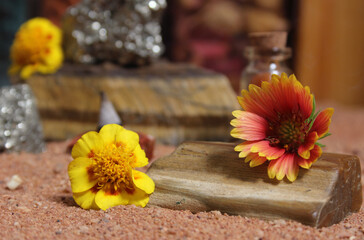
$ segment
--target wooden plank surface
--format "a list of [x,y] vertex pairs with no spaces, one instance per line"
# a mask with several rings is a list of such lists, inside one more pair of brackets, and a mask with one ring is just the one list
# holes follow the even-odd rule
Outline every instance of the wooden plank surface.
[[219,74],[189,65],[166,63],[161,62],[154,65],[138,68],[127,69],[112,65],[65,65],[58,73],[51,75],[35,75],[28,79],[27,83],[31,86],[38,101],[38,106],[43,124],[46,138],[55,139],[65,139],[96,128],[98,121],[100,102],[99,92],[103,91],[114,105],[118,114],[121,118],[125,127],[137,131],[153,135],[160,142],[171,144],[177,144],[185,140],[230,140],[230,122],[232,118],[231,111],[240,108],[227,78]]
[[361,190],[361,172],[359,159],[355,156],[325,153],[313,166],[310,170],[300,169],[299,176],[295,182],[271,180],[267,175],[267,164],[251,169],[243,160],[238,158],[238,153],[234,152],[234,144],[215,142],[187,142],[180,145],[173,154],[158,160],[152,164],[147,174],[156,182],[156,190],[151,196],[149,204],[162,207],[180,210],[188,210],[195,212],[217,210],[230,214],[267,219],[286,219],[295,220],[308,225],[319,227],[331,225],[338,222],[350,213],[360,209],[362,199]]

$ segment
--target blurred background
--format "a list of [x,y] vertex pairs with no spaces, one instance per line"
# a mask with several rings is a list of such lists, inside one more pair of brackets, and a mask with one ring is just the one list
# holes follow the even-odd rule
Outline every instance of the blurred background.
[[[310,86],[317,99],[332,101],[348,105],[364,106],[364,0],[351,0],[347,1],[337,0],[200,0],[169,0],[162,22],[163,41],[166,47],[164,58],[174,62],[189,62],[222,73],[228,77],[234,90],[238,92],[241,73],[246,66],[248,61],[242,53],[247,45],[247,33],[261,31],[288,31],[288,40],[287,45],[292,48],[293,55],[287,63],[301,82]],[[10,85],[7,75],[7,69],[9,65],[9,49],[19,26],[28,19],[37,16],[47,17],[59,26],[63,15],[69,6],[77,4],[80,0],[2,0],[0,4],[0,85]]]

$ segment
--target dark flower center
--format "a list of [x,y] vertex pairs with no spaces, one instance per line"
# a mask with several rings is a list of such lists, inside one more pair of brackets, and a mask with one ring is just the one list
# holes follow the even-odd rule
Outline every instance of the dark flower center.
[[270,131],[268,134],[268,140],[270,141],[270,145],[272,146],[284,148],[289,152],[295,152],[298,150],[299,146],[303,144],[305,140],[307,133],[307,125],[301,118],[296,115],[291,115],[293,116],[279,118],[277,121],[270,123]]

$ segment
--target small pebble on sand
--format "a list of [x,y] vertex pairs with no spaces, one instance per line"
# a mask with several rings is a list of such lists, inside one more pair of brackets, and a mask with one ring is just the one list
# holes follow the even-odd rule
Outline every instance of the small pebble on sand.
[[13,175],[9,181],[8,181],[6,185],[8,189],[13,190],[17,189],[22,183],[24,181],[17,175]]

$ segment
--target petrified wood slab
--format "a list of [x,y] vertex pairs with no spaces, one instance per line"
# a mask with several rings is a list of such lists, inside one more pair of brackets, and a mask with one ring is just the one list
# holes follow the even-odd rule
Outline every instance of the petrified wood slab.
[[45,136],[52,139],[63,139],[73,137],[83,132],[96,129],[99,117],[100,99],[99,92],[103,91],[115,107],[118,114],[122,120],[124,126],[132,130],[152,135],[161,142],[172,144],[177,144],[185,140],[225,140],[229,139],[231,112],[239,107],[236,97],[226,77],[222,75],[186,64],[176,64],[161,62],[150,66],[126,69],[115,65],[64,65],[60,71],[52,75],[35,75],[27,80],[37,99]]
[[149,205],[156,205],[162,207],[181,210],[190,210],[194,212],[217,210],[230,214],[267,219],[288,219],[298,221],[304,224],[317,227],[328,226],[338,222],[351,213],[359,210],[362,202],[361,183],[361,173],[359,159],[355,156],[326,153],[308,170],[300,169],[299,176],[295,182],[271,180],[267,175],[267,164],[251,169],[243,160],[238,158],[238,153],[234,152],[234,145],[230,143],[208,142],[187,142],[180,145],[171,155],[156,161],[147,173],[155,181],[156,189],[150,199]]

